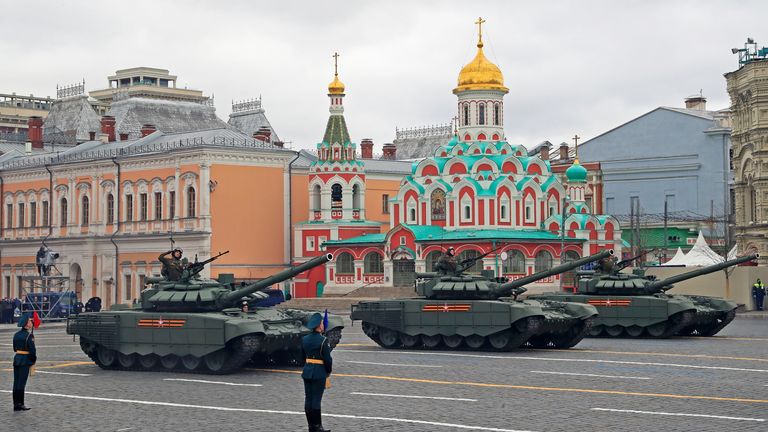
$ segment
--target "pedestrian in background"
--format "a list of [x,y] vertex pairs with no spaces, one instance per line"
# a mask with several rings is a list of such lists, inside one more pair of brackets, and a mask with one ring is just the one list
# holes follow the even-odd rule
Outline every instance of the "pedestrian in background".
[[13,399],[14,411],[25,411],[31,409],[25,406],[25,388],[30,372],[37,360],[33,329],[36,324],[35,316],[25,312],[19,320],[18,327],[22,328],[13,336],[13,349],[15,353],[13,361],[13,371],[14,375],[13,386]]
[[755,306],[756,311],[762,311],[763,309],[764,298],[766,294],[766,290],[764,285],[759,277],[756,282],[752,288],[752,296],[754,300]]
[[303,337],[302,348],[306,361],[302,374],[305,391],[305,411],[309,432],[331,432],[322,427],[321,401],[332,370],[331,348],[323,334],[325,328],[323,316],[318,312],[311,316],[306,325],[313,332]]

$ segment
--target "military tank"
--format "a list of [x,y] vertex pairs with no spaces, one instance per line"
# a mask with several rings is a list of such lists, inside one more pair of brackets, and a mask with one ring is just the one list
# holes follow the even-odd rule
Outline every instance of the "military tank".
[[[80,336],[80,348],[99,366],[105,369],[140,370],[156,370],[218,374],[232,373],[249,361],[277,364],[299,365],[304,361],[301,351],[301,337],[311,332],[303,326],[314,312],[299,310],[254,307],[246,312],[236,306],[245,302],[254,305],[268,296],[259,290],[289,279],[307,270],[324,264],[332,259],[332,254],[326,254],[241,288],[234,289],[226,282],[202,278],[198,275],[205,265],[217,257],[188,266],[179,281],[171,281],[164,278],[148,278],[152,286],[142,291],[139,303],[132,308],[124,305],[115,305],[111,310],[81,314],[67,320],[67,333]],[[330,346],[335,347],[340,340],[343,323],[341,317],[329,315],[326,333]]]
[[502,278],[493,278],[462,273],[481,256],[462,266],[454,274],[440,275],[433,273],[417,274],[415,289],[420,298],[406,298],[376,301],[363,301],[351,307],[351,320],[361,320],[364,333],[382,347],[414,349],[453,349],[509,351],[524,346],[539,348],[571,348],[585,337],[598,313],[593,306],[581,303],[543,300],[522,300],[517,297],[526,291],[525,285],[577,268],[583,265],[612,255],[614,251],[604,251],[599,253],[512,281]]
[[589,336],[667,338],[678,335],[714,336],[735,318],[736,303],[726,299],[713,297],[672,294],[667,293],[675,283],[701,276],[756,259],[759,255],[755,254],[730,260],[661,280],[646,275],[643,269],[639,268],[630,273],[621,273],[622,266],[629,260],[621,262],[603,261],[596,270],[580,271],[576,293],[558,292],[540,294],[531,297],[540,300],[553,300],[584,303],[597,307],[599,315],[589,332]]

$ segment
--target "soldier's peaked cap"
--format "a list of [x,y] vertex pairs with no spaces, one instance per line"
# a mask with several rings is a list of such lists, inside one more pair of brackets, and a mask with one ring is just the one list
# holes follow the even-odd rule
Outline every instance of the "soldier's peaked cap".
[[18,327],[24,327],[31,317],[32,316],[28,313],[24,313],[19,319],[18,323]]
[[322,314],[318,313],[314,313],[309,319],[306,325],[309,329],[316,329],[322,323],[323,319],[323,318]]

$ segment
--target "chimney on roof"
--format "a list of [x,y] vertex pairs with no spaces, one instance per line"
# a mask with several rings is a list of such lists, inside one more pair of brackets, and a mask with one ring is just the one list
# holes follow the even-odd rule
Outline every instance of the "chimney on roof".
[[104,115],[101,119],[101,133],[107,135],[108,142],[113,142],[116,140],[115,131],[115,127],[116,121],[114,117]]
[[387,143],[383,145],[383,152],[382,159],[395,160],[396,158],[396,146],[392,143]]
[[149,135],[153,133],[157,130],[155,126],[151,124],[144,124],[141,128],[140,133],[141,131],[141,137],[144,137]]
[[37,116],[33,116],[28,118],[28,139],[30,143],[31,141],[32,148],[40,149],[44,149],[43,142],[43,121],[42,117]]
[[706,99],[703,95],[699,94],[685,98],[685,103],[686,109],[697,110],[702,111],[706,111]]
[[129,138],[129,134],[127,133],[119,133],[120,141],[127,141]]
[[96,132],[94,131],[89,131],[89,141],[95,141],[96,139]]
[[284,142],[282,141],[274,141],[272,144],[276,147],[280,148],[284,148]]
[[550,149],[548,144],[544,144],[540,149],[540,154],[539,152],[540,159],[544,160],[545,161],[549,160],[549,153]]
[[361,159],[373,159],[373,148],[374,144],[372,139],[367,138],[362,140],[360,145],[361,149]]
[[564,142],[560,144],[559,151],[559,158],[561,161],[565,161],[569,159],[569,156],[568,152],[569,148],[567,143]]

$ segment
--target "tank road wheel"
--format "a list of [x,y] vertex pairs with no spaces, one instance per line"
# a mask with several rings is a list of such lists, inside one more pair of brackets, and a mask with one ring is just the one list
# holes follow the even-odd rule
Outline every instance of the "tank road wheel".
[[648,334],[652,337],[660,338],[664,337],[667,332],[667,322],[662,322],[647,327],[646,330]]
[[203,361],[207,369],[211,372],[216,373],[220,373],[224,368],[227,362],[228,354],[227,349],[222,349],[208,354],[203,357]]
[[478,335],[471,335],[467,337],[466,336],[465,340],[467,347],[472,350],[480,350],[485,343],[485,337]]
[[393,348],[397,346],[399,342],[398,332],[390,329],[383,328],[380,329],[378,338],[381,345],[386,348]]
[[191,355],[186,355],[181,358],[181,363],[185,370],[190,371],[195,371],[200,367],[201,363],[201,358]]
[[117,352],[108,348],[102,346],[98,346],[96,354],[96,361],[99,366],[103,368],[108,369],[116,366],[117,362]]
[[143,356],[139,357],[139,363],[142,368],[148,370],[154,369],[157,366],[159,359],[158,355],[153,354]]
[[421,338],[423,342],[425,347],[429,349],[434,349],[439,348],[442,342],[442,337],[439,335],[427,336],[429,335],[422,335]]
[[160,359],[160,363],[163,368],[169,370],[175,369],[178,365],[180,360],[178,356],[173,354],[172,354],[165,356]]
[[624,331],[624,327],[619,325],[616,325],[612,326],[606,326],[605,328],[605,332],[611,337],[618,337],[622,335]]
[[419,342],[419,337],[420,336],[416,335],[415,336],[402,333],[399,335],[403,346],[406,348],[413,348],[417,346]]
[[488,338],[489,343],[494,350],[499,351],[508,351],[517,347],[513,342],[513,338],[510,330],[506,330],[489,335]]
[[635,338],[639,337],[643,334],[644,330],[643,327],[636,325],[632,325],[626,328],[626,330],[627,334],[631,337]]
[[448,335],[443,337],[443,342],[447,348],[455,350],[459,348],[462,344],[464,340],[463,336],[457,335]]
[[604,326],[602,325],[593,325],[590,329],[588,333],[589,337],[598,337],[602,335],[604,331]]
[[131,369],[135,365],[136,361],[136,356],[133,354],[126,354],[118,352],[117,356],[117,360],[120,367],[126,369]]

